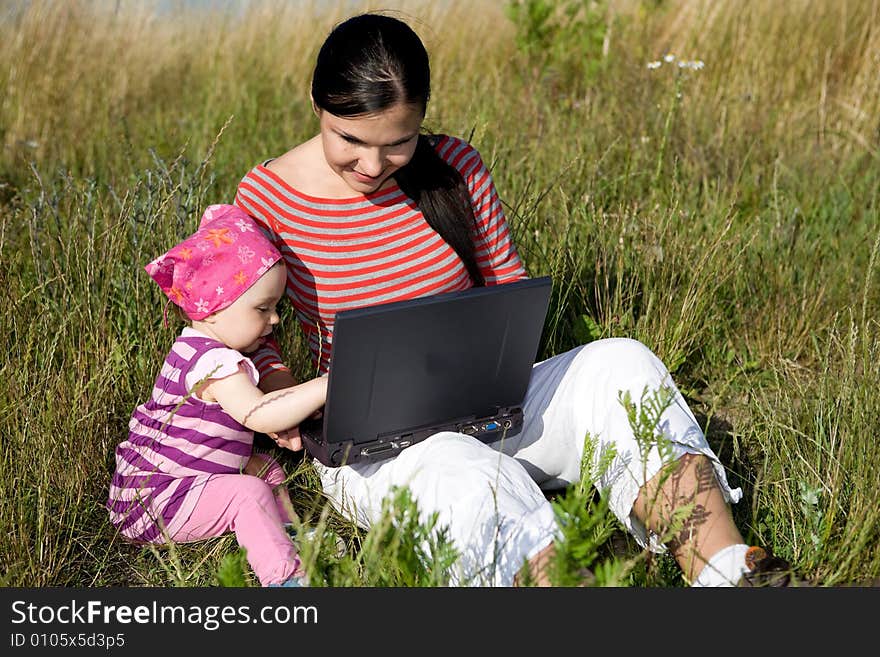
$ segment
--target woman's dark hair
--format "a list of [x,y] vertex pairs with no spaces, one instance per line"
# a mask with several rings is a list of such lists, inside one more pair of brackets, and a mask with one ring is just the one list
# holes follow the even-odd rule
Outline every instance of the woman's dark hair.
[[[337,25],[328,36],[318,54],[311,85],[312,99],[318,108],[340,117],[351,118],[380,112],[400,103],[414,105],[425,111],[430,95],[430,71],[428,54],[417,34],[405,23],[390,16],[368,13],[355,16]],[[458,170],[444,161],[434,149],[429,135],[419,134],[414,155],[409,163],[393,174],[402,191],[418,205],[429,225],[454,249],[465,265],[475,286],[482,286],[485,282],[476,262],[472,229],[476,223],[466,184]]]

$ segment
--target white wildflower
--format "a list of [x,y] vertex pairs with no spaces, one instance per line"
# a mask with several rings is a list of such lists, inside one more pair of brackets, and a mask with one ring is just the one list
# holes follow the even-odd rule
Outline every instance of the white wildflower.
[[[692,60],[683,63],[686,68],[690,69],[695,71],[700,70],[706,66],[702,60]],[[683,64],[680,62],[680,66]]]

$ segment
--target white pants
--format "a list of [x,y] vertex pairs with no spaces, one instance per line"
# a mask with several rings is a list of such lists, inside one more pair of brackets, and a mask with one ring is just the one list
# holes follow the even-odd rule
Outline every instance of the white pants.
[[[523,564],[555,539],[557,528],[554,511],[542,492],[579,481],[585,436],[597,440],[596,458],[611,445],[617,454],[596,485],[608,499],[611,510],[638,542],[657,552],[665,549],[631,512],[641,487],[659,471],[665,461],[678,459],[685,453],[704,453],[713,462],[718,483],[727,502],[738,502],[742,491],[730,488],[723,468],[661,361],[641,342],[618,338],[597,341],[535,364],[524,404],[524,424],[521,433],[489,446],[472,437],[449,432],[441,432],[387,460],[329,469],[316,461],[325,492],[338,510],[366,529],[380,517],[382,502],[393,486],[408,486],[423,518],[435,512],[461,555],[453,580],[459,584],[509,586]],[[671,405],[662,414],[658,429],[672,442],[673,451],[665,457],[654,447],[643,461],[619,393],[628,391],[637,404],[646,388],[653,392],[664,386],[675,391]]]

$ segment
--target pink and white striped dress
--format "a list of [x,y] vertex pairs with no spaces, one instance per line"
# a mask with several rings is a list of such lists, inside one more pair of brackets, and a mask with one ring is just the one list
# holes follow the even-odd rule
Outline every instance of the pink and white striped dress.
[[259,377],[252,362],[241,354],[187,326],[175,341],[156,379],[150,399],[133,410],[129,425],[129,437],[115,448],[116,469],[112,478],[107,505],[111,521],[123,536],[138,542],[163,543],[185,523],[198,500],[205,482],[214,474],[240,474],[252,454],[253,432],[228,415],[218,404],[204,401],[192,394],[192,389],[201,378],[228,376],[238,371],[242,362],[256,386]]

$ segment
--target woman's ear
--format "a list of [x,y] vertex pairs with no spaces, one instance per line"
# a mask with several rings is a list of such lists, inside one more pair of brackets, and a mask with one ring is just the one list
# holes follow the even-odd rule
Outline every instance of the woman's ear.
[[320,119],[321,110],[319,109],[314,100],[311,94],[310,95],[310,101],[312,109],[312,110],[316,116]]

